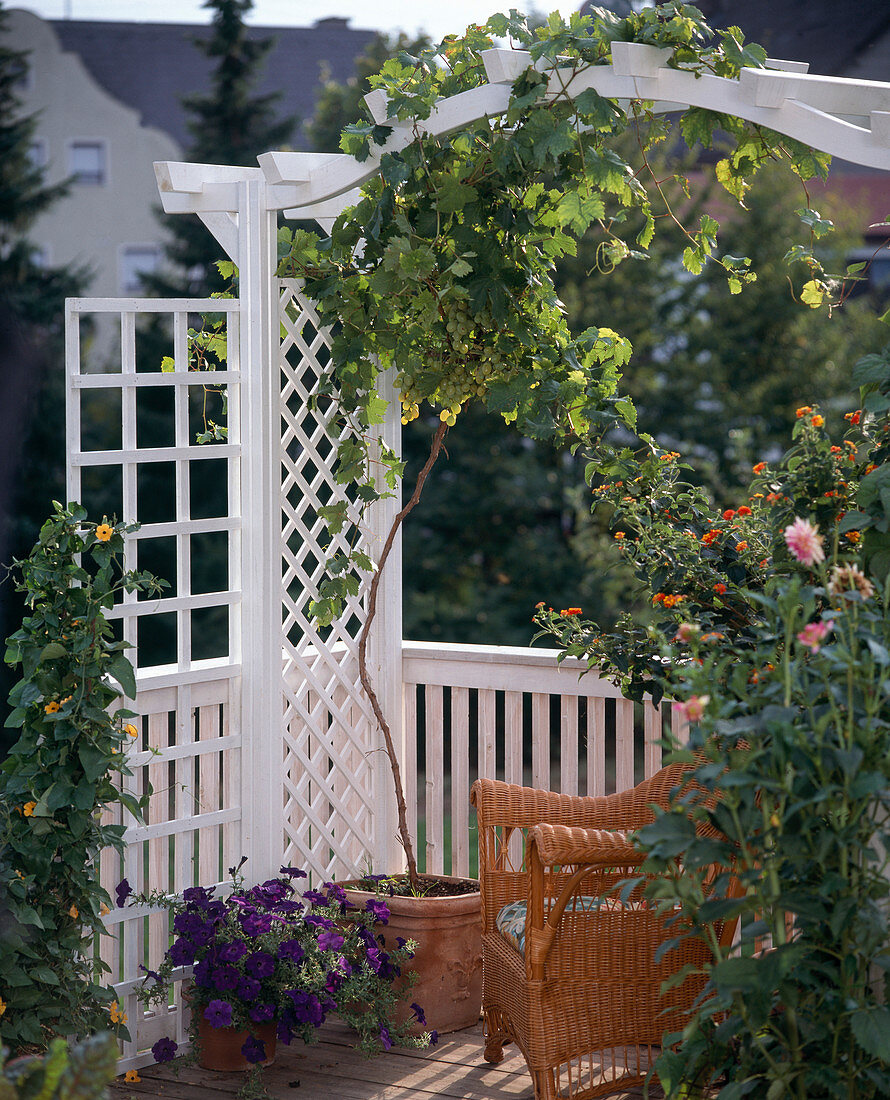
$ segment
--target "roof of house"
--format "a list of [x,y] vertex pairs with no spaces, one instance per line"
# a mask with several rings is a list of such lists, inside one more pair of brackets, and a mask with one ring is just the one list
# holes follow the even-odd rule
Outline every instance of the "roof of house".
[[[183,95],[206,92],[214,62],[194,45],[194,39],[209,39],[211,28],[205,25],[65,20],[50,21],[65,50],[79,55],[89,72],[105,90],[140,113],[144,123],[165,130],[186,150],[193,140],[187,128],[188,116],[181,103]],[[319,19],[313,27],[248,27],[248,36],[255,39],[274,38],[274,45],[264,59],[256,93],[282,92],[277,108],[279,118],[294,114],[304,121],[311,117],[318,92],[327,78],[345,82],[353,75],[355,59],[369,46],[377,32],[349,28],[346,18]],[[294,144],[301,143],[297,132]]]
[[[761,44],[770,56],[787,60],[809,61],[811,73],[841,76],[852,63],[867,61],[868,50],[890,31],[890,4],[876,0],[779,0],[696,0],[696,4],[711,25],[719,27],[739,26],[748,40]],[[871,79],[888,79],[883,73],[875,73]]]

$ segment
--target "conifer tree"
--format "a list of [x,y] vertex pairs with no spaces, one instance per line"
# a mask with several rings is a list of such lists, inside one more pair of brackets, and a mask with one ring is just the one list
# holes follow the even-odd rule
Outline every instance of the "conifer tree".
[[[18,92],[28,67],[27,54],[7,45],[7,14],[0,2],[0,564],[5,565],[31,545],[53,498],[64,494],[63,316],[65,296],[79,294],[82,273],[39,265],[29,233],[38,217],[66,192],[66,185],[46,186],[42,169],[31,158],[36,119],[25,114]],[[21,603],[8,584],[0,586],[0,639],[5,638],[20,617]],[[9,679],[5,665],[0,664],[0,758],[3,754],[6,737],[2,728]]]
[[[253,7],[253,0],[205,0],[204,7],[213,11],[212,32],[208,39],[195,39],[195,46],[215,63],[208,91],[187,96],[183,101],[190,114],[189,127],[194,140],[185,157],[192,162],[256,167],[256,155],[287,144],[298,121],[293,117],[278,118],[275,110],[280,93],[253,94],[263,62],[275,41],[270,38],[259,39],[251,35],[243,19]],[[195,216],[174,217],[161,215],[172,238],[167,248],[167,259],[174,269],[143,279],[150,292],[163,296],[203,296],[224,286],[215,265],[222,256],[220,246]]]

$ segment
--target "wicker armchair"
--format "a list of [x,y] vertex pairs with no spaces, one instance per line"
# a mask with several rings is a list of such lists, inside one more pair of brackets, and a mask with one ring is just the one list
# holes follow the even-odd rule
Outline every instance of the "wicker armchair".
[[[671,789],[683,783],[684,766],[673,765],[629,791],[600,798],[561,795],[484,779],[474,783],[470,797],[478,812],[483,931],[483,1006],[487,1062],[500,1062],[504,1042],[515,1041],[525,1057],[534,1082],[536,1100],[570,1097],[577,1100],[602,1096],[643,1081],[665,1031],[683,1027],[684,1014],[704,986],[702,977],[692,975],[661,997],[662,982],[688,964],[700,967],[710,956],[705,944],[691,939],[654,962],[657,947],[673,934],[643,901],[641,889],[627,899],[600,900],[617,881],[633,875],[644,857],[627,842],[626,833],[654,819],[650,804],[667,806]],[[724,941],[731,940],[735,928],[727,922],[721,931]],[[513,944],[505,937],[513,914]]]

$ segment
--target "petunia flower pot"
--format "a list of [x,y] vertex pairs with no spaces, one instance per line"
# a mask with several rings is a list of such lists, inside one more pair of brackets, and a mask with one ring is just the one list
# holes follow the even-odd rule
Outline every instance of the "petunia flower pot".
[[277,1023],[273,1021],[252,1025],[251,1029],[238,1029],[231,1026],[215,1027],[203,1016],[203,1008],[192,1005],[192,989],[184,990],[184,1001],[191,1006],[197,1034],[197,1052],[199,1065],[205,1069],[225,1072],[242,1071],[250,1068],[252,1064],[244,1055],[241,1048],[251,1035],[263,1042],[266,1056],[259,1064],[267,1067],[274,1061],[277,1043]]
[[266,1066],[274,1062],[277,1040],[277,1025],[273,1022],[257,1025],[250,1031],[237,1029],[233,1027],[214,1027],[200,1016],[197,1021],[198,1053],[199,1064],[205,1069],[221,1071],[242,1071],[250,1068],[251,1064],[240,1050],[251,1034],[263,1042],[267,1057],[258,1064]]
[[[426,1016],[426,1028],[446,1033],[476,1025],[481,1014],[482,984],[481,896],[478,891],[454,896],[413,897],[380,895],[357,888],[356,882],[341,882],[349,901],[358,908],[364,908],[368,899],[383,901],[390,911],[390,921],[377,927],[388,949],[396,946],[397,937],[416,941],[418,946],[409,968],[418,975],[400,1010],[399,1021],[413,1016],[409,1001],[418,1004]],[[456,883],[468,881],[447,876],[420,876],[424,878]]]

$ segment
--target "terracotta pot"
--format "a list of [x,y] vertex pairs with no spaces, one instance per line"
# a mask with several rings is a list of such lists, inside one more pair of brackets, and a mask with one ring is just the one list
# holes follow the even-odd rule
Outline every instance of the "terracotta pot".
[[[418,946],[409,968],[419,976],[399,1014],[400,1021],[413,1015],[408,1003],[415,1002],[424,1010],[428,1028],[444,1033],[476,1025],[481,1013],[482,983],[481,894],[477,892],[451,897],[380,897],[391,911],[389,923],[377,926],[388,948],[395,948],[397,936],[416,941]],[[368,899],[379,897],[374,893],[358,889],[351,882],[340,882],[352,903],[362,909]],[[451,881],[466,881],[445,876],[420,876]]]
[[[213,1027],[203,1016],[203,1008],[193,1008],[193,1017],[196,1021],[198,1056],[199,1064],[206,1069],[220,1071],[244,1071],[251,1066],[240,1049],[251,1034],[263,1041],[267,1057],[260,1064],[266,1066],[274,1061],[277,1042],[277,1023],[273,1021],[254,1025],[251,1030],[242,1030],[231,1027]],[[191,998],[188,991],[184,995],[185,1002],[190,1004]]]

